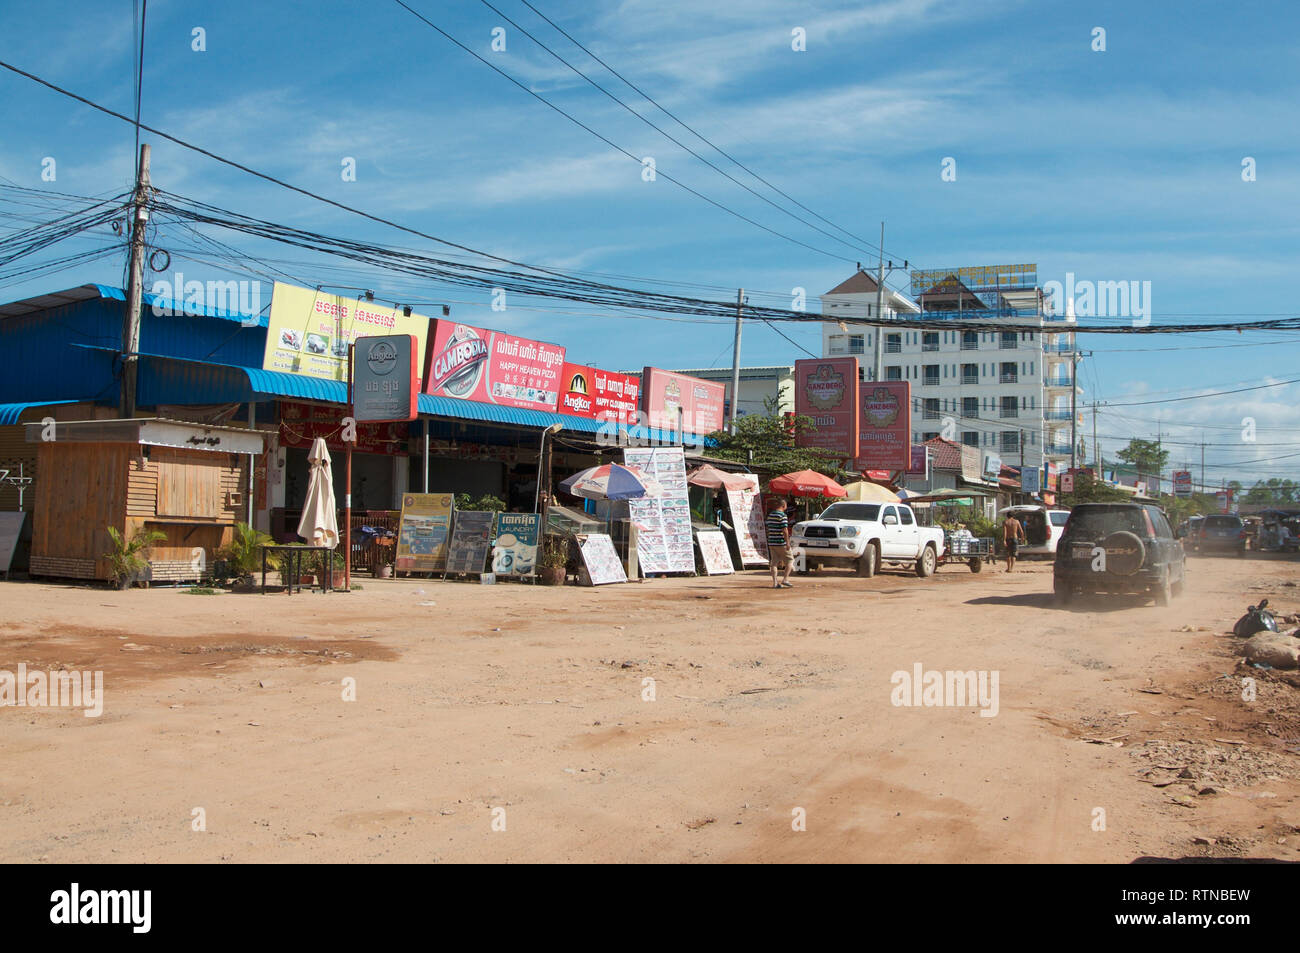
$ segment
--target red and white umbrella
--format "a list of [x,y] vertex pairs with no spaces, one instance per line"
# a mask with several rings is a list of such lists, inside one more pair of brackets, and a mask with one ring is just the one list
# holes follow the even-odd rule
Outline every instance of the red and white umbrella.
[[636,468],[611,463],[584,470],[561,482],[560,487],[566,492],[586,499],[599,500],[622,500],[658,494],[661,489],[653,479]]

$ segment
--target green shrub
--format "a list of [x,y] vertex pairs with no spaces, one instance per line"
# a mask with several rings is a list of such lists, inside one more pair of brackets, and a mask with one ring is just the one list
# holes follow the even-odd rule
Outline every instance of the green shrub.
[[110,526],[107,529],[113,548],[103,556],[109,561],[111,576],[118,584],[125,587],[138,574],[146,570],[149,565],[147,554],[153,544],[166,539],[166,534],[156,530],[147,530],[142,527],[138,529],[128,541],[116,527]]

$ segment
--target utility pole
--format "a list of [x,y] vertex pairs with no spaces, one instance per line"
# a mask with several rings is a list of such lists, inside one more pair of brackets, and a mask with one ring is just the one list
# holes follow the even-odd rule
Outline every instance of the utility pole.
[[1071,450],[1070,458],[1072,471],[1078,467],[1076,458],[1078,445],[1077,436],[1077,366],[1079,359],[1079,354],[1076,350],[1072,350],[1071,357]]
[[1099,480],[1105,465],[1101,455],[1097,437],[1097,400],[1093,401],[1093,448],[1096,467],[1096,475]]
[[[876,316],[878,321],[883,321],[884,297],[884,263],[883,254],[884,232],[884,224],[882,220],[879,254],[877,280],[877,295]],[[884,326],[882,322],[876,326],[874,336],[874,366],[872,382],[880,381],[882,374],[883,348],[882,341]]]
[[139,163],[132,203],[132,225],[129,266],[130,274],[124,318],[122,345],[123,359],[119,415],[125,419],[133,418],[136,410],[140,329],[142,300],[145,233],[148,220],[148,193],[150,186],[150,145],[141,144]]
[[731,396],[730,433],[735,434],[738,414],[740,373],[740,362],[744,293],[743,288],[739,288],[737,296],[737,309],[733,351],[732,383]]
[[1203,433],[1203,439],[1201,443],[1201,481],[1202,491],[1205,491],[1205,452],[1204,431]]

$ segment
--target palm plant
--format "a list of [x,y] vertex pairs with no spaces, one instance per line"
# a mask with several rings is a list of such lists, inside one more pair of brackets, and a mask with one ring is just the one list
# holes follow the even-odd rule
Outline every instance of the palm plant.
[[[234,574],[247,579],[262,568],[262,546],[273,545],[274,541],[270,535],[258,531],[245,523],[240,522],[235,524],[231,540],[217,552],[218,557],[228,562]],[[273,554],[267,554],[267,568],[278,570],[280,566],[278,558]]]
[[103,556],[109,561],[111,576],[122,590],[128,588],[135,577],[149,567],[148,552],[153,544],[166,539],[166,534],[161,531],[138,528],[129,540],[116,527],[110,526],[107,529],[113,548]]

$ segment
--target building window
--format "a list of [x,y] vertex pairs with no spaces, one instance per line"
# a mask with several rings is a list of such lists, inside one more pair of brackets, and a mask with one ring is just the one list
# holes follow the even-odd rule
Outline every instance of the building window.
[[1016,332],[1001,332],[999,346],[1002,349],[1015,349],[1017,346],[1017,341]]
[[924,403],[923,419],[938,419],[940,415],[939,406],[939,400],[936,398],[925,398]]
[[962,383],[969,385],[979,384],[979,368],[977,364],[964,364],[962,367]]
[[973,447],[979,447],[979,433],[975,431],[963,431],[962,436],[962,441],[963,445]]
[[853,354],[864,354],[864,336],[859,334],[850,336],[849,341],[848,353]]
[[885,367],[885,380],[890,381],[898,381],[902,380],[902,367],[897,365],[893,365]]
[[1019,449],[1019,431],[1003,431],[1000,435],[1000,449],[1002,453],[1012,453]]
[[979,419],[979,399],[975,397],[967,397],[962,399],[962,416],[969,419]]
[[962,333],[961,350],[974,350],[979,348],[979,337],[978,332],[970,331],[966,331]]
[[923,369],[924,373],[923,383],[928,386],[938,385],[940,382],[940,365],[925,365]]
[[831,355],[847,354],[847,335],[839,334],[837,335],[831,335],[828,340],[828,353]]
[[999,379],[1000,383],[1018,383],[1018,369],[1015,362],[1002,362],[1000,368],[1000,372]]
[[939,336],[939,332],[924,332],[922,338],[922,351],[938,351],[940,347]]
[[937,432],[924,432],[922,435],[922,442],[924,442],[937,438],[940,434]]
[[1000,416],[1003,418],[1014,418],[1018,417],[1017,400],[1015,396],[1003,396],[1001,400]]
[[902,338],[901,334],[887,334],[885,337],[885,352],[890,353],[901,353],[902,347]]

